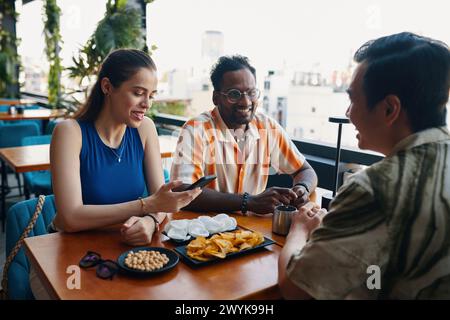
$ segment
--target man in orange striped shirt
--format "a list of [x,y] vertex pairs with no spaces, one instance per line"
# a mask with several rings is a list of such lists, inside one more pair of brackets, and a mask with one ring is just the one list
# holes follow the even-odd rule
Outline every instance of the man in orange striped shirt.
[[[172,180],[182,180],[184,184],[179,190],[207,175],[216,175],[217,179],[208,185],[201,194],[186,208],[195,211],[240,211],[245,214],[249,211],[262,214],[273,212],[275,207],[280,204],[291,204],[299,207],[307,202],[310,194],[317,186],[317,175],[290,139],[288,135],[276,121],[261,113],[256,113],[260,92],[256,87],[256,71],[249,63],[247,57],[237,56],[224,56],[219,59],[211,73],[211,80],[214,86],[213,101],[216,107],[212,110],[186,122],[180,135],[171,172]],[[277,173],[290,174],[293,178],[293,188],[272,187],[266,190],[268,176],[273,170]]]

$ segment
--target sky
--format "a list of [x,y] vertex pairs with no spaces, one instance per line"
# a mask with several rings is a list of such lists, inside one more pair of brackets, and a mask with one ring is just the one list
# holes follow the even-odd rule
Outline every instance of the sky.
[[181,0],[157,0],[148,7],[149,24],[148,22],[149,39],[160,47],[155,54],[156,61],[165,69],[172,65],[184,67],[199,56],[202,32],[209,29],[223,31],[225,39],[225,53],[239,53],[249,56],[255,65],[273,68],[284,66],[305,68],[319,62],[324,68],[346,66],[353,52],[367,40],[388,34],[407,30],[442,39],[450,43],[449,23],[450,1],[446,0],[417,1],[413,0],[368,1],[360,0],[244,0],[197,0],[191,1]]
[[[314,66],[324,70],[341,69],[346,67],[354,51],[366,41],[380,36],[403,31],[410,31],[436,38],[450,44],[450,0],[341,0],[337,1],[331,0],[155,0],[147,9],[148,43],[159,46],[153,55],[160,72],[177,68],[187,69],[199,63],[201,54],[201,44],[202,34],[207,30],[217,30],[224,33],[224,54],[238,53],[248,56],[257,69],[263,71],[282,68],[305,70]],[[106,0],[58,0],[58,4],[62,10],[61,31],[64,43],[62,53],[64,67],[71,64],[71,58],[87,40],[95,28],[96,23],[103,17]],[[17,31],[23,42],[19,49],[22,56],[28,56],[45,61],[42,15],[42,1],[37,0],[23,6],[17,0],[17,7],[20,13]]]

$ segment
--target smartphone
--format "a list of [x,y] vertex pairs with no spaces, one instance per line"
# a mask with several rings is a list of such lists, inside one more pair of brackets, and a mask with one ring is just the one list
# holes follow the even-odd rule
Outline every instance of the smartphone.
[[200,187],[198,188],[202,188],[204,187],[211,182],[216,179],[216,176],[214,175],[208,175],[210,176],[205,176],[201,178],[195,182],[185,189],[185,191],[194,189]]

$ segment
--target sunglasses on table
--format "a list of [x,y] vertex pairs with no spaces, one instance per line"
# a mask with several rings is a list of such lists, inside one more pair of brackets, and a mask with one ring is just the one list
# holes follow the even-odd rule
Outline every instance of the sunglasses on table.
[[117,274],[119,270],[119,265],[115,261],[107,259],[108,260],[103,260],[100,254],[92,251],[88,251],[83,258],[82,257],[78,265],[82,268],[88,268],[96,266],[96,274],[98,278],[104,279],[108,279],[112,280],[115,274]]

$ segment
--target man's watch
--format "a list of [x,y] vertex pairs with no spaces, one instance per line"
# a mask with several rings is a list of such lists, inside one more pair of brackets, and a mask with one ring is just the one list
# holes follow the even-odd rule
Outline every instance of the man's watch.
[[305,188],[308,194],[310,194],[310,191],[308,185],[302,182],[298,182],[300,183],[296,183],[294,186],[294,187],[299,186],[301,186]]

